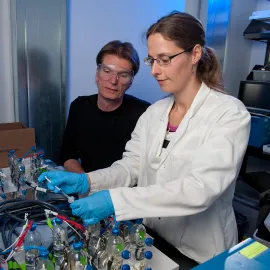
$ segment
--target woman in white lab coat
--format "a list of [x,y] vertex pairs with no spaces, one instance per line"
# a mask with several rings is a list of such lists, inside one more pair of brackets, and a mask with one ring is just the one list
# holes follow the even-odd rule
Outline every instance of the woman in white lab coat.
[[[123,158],[108,168],[82,175],[63,172],[47,173],[54,185],[59,185],[67,192],[85,192],[89,189],[95,193],[83,199],[78,200],[71,204],[74,214],[80,216],[88,223],[94,223],[114,213],[118,221],[144,218],[144,223],[177,248],[180,252],[196,261],[201,263],[231,247],[237,243],[237,227],[232,202],[236,180],[248,142],[250,125],[250,116],[245,107],[239,100],[224,93],[218,60],[213,50],[205,46],[205,33],[200,22],[192,16],[182,12],[174,12],[159,20],[149,28],[146,36],[148,43],[148,55],[145,59],[145,63],[150,66],[152,74],[159,84],[162,91],[170,95],[152,105],[140,118],[132,135],[131,140],[127,143]],[[43,180],[46,175],[42,175],[39,180]]]

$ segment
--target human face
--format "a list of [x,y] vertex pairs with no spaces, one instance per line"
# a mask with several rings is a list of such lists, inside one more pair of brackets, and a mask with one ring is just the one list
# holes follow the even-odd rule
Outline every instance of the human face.
[[185,89],[189,81],[195,76],[194,71],[193,65],[196,65],[200,57],[200,55],[196,53],[194,49],[189,52],[184,52],[185,50],[179,47],[172,41],[166,40],[159,32],[149,36],[148,41],[148,56],[154,58],[160,57],[164,55],[171,56],[178,54],[180,54],[171,59],[170,64],[163,66],[159,65],[155,60],[151,68],[151,74],[155,77],[161,88],[163,92],[172,93],[176,93]]
[[132,84],[132,80],[128,83],[121,83],[121,80],[119,80],[117,73],[126,72],[132,72],[132,63],[126,59],[120,58],[117,56],[108,54],[103,57],[102,65],[110,67],[114,72],[114,73],[109,80],[104,80],[100,74],[99,69],[97,69],[96,76],[96,81],[98,88],[98,94],[102,97],[106,99],[113,100],[117,100],[121,99],[127,90],[131,85]]

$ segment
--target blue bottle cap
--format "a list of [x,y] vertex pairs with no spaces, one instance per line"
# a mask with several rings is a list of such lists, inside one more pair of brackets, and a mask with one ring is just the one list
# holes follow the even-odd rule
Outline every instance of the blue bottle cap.
[[43,159],[45,155],[43,153],[38,156]]
[[147,267],[143,270],[152,270],[152,268],[151,267]]
[[4,199],[8,198],[7,197],[7,196],[4,192],[2,195],[1,193],[1,198]]
[[149,237],[145,239],[145,244],[150,247],[153,246],[154,242],[154,239],[153,238],[149,238]]
[[121,270],[130,270],[130,266],[126,264],[124,264],[123,266],[122,264]]
[[47,249],[47,248],[43,246],[39,246],[38,249],[41,253],[41,251],[46,251]]
[[22,158],[18,158],[17,161],[18,162],[22,162]]
[[78,241],[80,242],[74,242],[73,244],[73,248],[76,250],[81,250],[82,246],[82,242]]
[[55,223],[59,225],[63,223],[64,222],[60,219],[59,218],[55,218]]
[[136,219],[136,224],[142,224],[143,220],[144,219]]
[[122,255],[122,258],[126,260],[130,259],[131,256],[130,251],[126,250],[124,250],[121,255]]
[[40,253],[40,257],[47,257],[49,255],[49,251],[47,249],[45,250],[41,250]]
[[147,260],[148,258],[148,260],[152,259],[153,254],[152,253],[151,251],[146,251],[144,255]]
[[112,234],[115,235],[119,235],[120,231],[119,228],[113,228],[112,230]]
[[30,231],[35,231],[37,226],[37,224],[33,223],[31,228]]
[[36,147],[34,145],[33,147],[32,145],[31,150],[35,152],[36,151]]
[[10,150],[10,152],[9,152],[11,155],[15,153],[15,150]]

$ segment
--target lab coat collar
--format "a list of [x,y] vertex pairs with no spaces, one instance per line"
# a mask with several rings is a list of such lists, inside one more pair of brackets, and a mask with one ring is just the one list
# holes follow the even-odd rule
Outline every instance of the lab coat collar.
[[[193,117],[198,111],[205,101],[210,92],[210,88],[203,82],[202,82],[201,86],[190,107],[187,113],[187,116],[189,119]],[[174,96],[172,95],[169,96],[168,104],[161,117],[161,121],[168,121],[168,116],[171,109],[173,105],[174,101]]]
[[167,157],[176,144],[181,138],[184,135],[189,123],[189,121],[199,110],[205,101],[210,92],[210,88],[206,86],[206,84],[202,82],[202,84],[190,107],[188,111],[184,117],[178,129],[177,130],[173,139],[168,146],[167,150],[164,155],[160,156],[167,128],[168,119],[169,113],[173,105],[174,99],[173,95],[170,96],[168,100],[168,104],[165,109],[161,118],[161,124],[159,128],[159,131],[154,141],[152,150],[150,150],[150,155],[152,154],[154,158],[152,161],[152,168],[156,168],[160,167],[163,162]]
[[190,109],[188,111],[189,118],[192,118],[199,110],[202,105],[203,105],[211,90],[210,89],[203,81],[201,85],[201,86],[191,105]]

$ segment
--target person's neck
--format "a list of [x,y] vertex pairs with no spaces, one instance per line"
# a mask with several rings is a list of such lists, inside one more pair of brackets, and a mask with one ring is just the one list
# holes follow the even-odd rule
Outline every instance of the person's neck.
[[99,109],[106,112],[110,112],[115,110],[122,105],[123,97],[119,99],[115,100],[113,100],[107,99],[98,94],[97,105]]
[[177,93],[174,94],[175,103],[174,104],[174,109],[181,112],[187,112],[187,111],[190,107],[194,99],[200,88],[202,83],[196,78],[192,79],[191,79],[183,89]]

